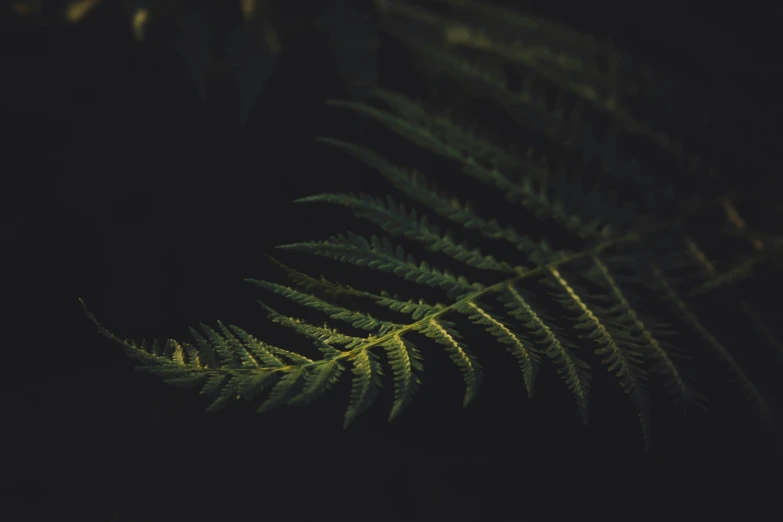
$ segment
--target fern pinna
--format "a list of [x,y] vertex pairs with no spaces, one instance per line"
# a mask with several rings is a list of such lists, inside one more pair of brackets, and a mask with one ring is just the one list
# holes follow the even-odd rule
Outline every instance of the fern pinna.
[[[399,195],[336,192],[302,197],[299,203],[340,205],[383,231],[368,237],[350,232],[319,240],[283,245],[279,248],[321,256],[398,277],[440,294],[437,301],[363,289],[304,273],[272,258],[291,279],[291,285],[253,279],[249,282],[330,318],[325,324],[286,315],[262,302],[271,320],[292,329],[317,347],[318,357],[270,345],[234,325],[191,329],[195,342],[138,343],[120,339],[96,323],[103,334],[120,343],[144,370],[174,385],[198,387],[210,400],[209,411],[217,410],[236,399],[256,400],[263,392],[262,412],[284,404],[301,405],[317,399],[341,379],[351,379],[345,427],[370,406],[388,379],[394,394],[389,420],[399,417],[414,397],[424,371],[422,337],[444,349],[465,380],[464,406],[472,402],[482,383],[483,367],[462,336],[467,324],[479,325],[518,361],[527,395],[532,395],[539,366],[553,366],[572,396],[582,420],[587,423],[592,374],[602,369],[613,376],[635,408],[645,444],[649,445],[649,392],[653,378],[680,403],[703,407],[706,398],[693,387],[686,362],[709,353],[718,360],[770,427],[774,417],[766,396],[699,312],[698,297],[742,284],[750,274],[780,257],[781,235],[748,228],[736,207],[744,195],[730,178],[657,127],[670,122],[677,91],[674,82],[609,45],[581,33],[541,19],[467,0],[432,0],[428,2],[377,2],[385,31],[409,48],[432,89],[459,93],[450,101],[498,111],[506,120],[485,132],[480,123],[464,124],[472,116],[442,109],[444,96],[415,99],[399,90],[375,89],[375,103],[329,102],[377,123],[378,127],[444,162],[439,181],[455,188],[469,181],[476,190],[493,190],[499,207],[508,206],[517,220],[508,223],[438,189],[433,177],[405,167],[362,145],[324,137],[322,143],[341,149],[380,173]],[[748,298],[740,307],[773,346],[781,347]],[[402,240],[432,253],[430,260],[416,260]],[[700,346],[678,344],[682,330],[697,336]],[[435,266],[435,259],[445,259],[471,276]],[[670,312],[661,317],[648,304],[665,302]],[[719,255],[710,252],[710,241],[731,246]],[[718,226],[698,227],[693,222],[720,219]],[[490,132],[507,135],[506,144],[490,136]]]

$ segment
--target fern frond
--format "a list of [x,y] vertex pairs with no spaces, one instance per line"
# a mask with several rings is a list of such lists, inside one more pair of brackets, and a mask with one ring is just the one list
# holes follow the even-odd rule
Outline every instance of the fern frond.
[[[596,186],[590,193],[585,194],[578,177],[568,178],[544,165],[506,153],[501,161],[505,167],[524,172],[518,179],[513,180],[496,166],[490,167],[474,155],[482,156],[490,146],[446,118],[442,125],[443,136],[436,135],[426,128],[409,121],[368,106],[351,102],[333,101],[329,105],[346,108],[373,118],[397,133],[442,156],[459,161],[463,167],[462,172],[485,184],[496,187],[509,202],[518,202],[537,217],[551,218],[580,237],[587,239],[611,235],[615,230],[641,224],[642,216],[637,216],[632,206],[627,203],[619,205],[616,193],[602,194]],[[352,150],[356,156],[368,163],[378,166],[385,161],[361,151]],[[455,134],[459,137],[455,144],[448,141]],[[332,140],[322,140],[335,145],[341,145]],[[390,98],[389,93],[384,93],[382,97],[386,99]],[[402,97],[396,94],[395,99],[399,103]],[[353,150],[347,145],[342,144],[343,149]],[[437,116],[429,115],[431,121]],[[385,170],[394,169],[388,165]]]
[[375,198],[362,194],[356,195],[355,194],[323,194],[297,199],[296,202],[321,202],[337,204],[351,208],[356,216],[366,218],[393,235],[416,240],[424,244],[427,249],[433,252],[441,252],[474,268],[485,270],[492,270],[505,273],[513,273],[516,269],[507,263],[498,261],[492,256],[483,254],[476,248],[469,248],[465,242],[457,244],[454,240],[453,235],[449,230],[442,234],[437,224],[425,215],[418,216],[416,209],[407,210],[404,204],[396,202],[392,196],[387,195],[386,200]]
[[579,412],[585,425],[588,423],[588,415],[587,402],[590,390],[591,377],[589,364],[576,357],[573,353],[577,346],[564,337],[561,328],[543,314],[535,310],[522,295],[521,291],[511,282],[507,282],[507,289],[497,297],[509,310],[509,314],[518,319],[527,330],[536,344],[544,346],[544,354],[558,366],[557,370],[563,380],[576,401]]
[[435,319],[431,319],[427,322],[422,324],[416,331],[433,339],[442,345],[452,361],[462,372],[466,387],[465,395],[463,401],[463,407],[467,407],[475,398],[480,387],[483,377],[482,367],[468,350],[464,343],[460,334],[445,322]]
[[345,236],[341,235],[319,242],[305,242],[278,246],[278,248],[301,251],[332,258],[360,266],[365,266],[404,277],[409,280],[445,290],[451,295],[459,295],[480,288],[480,284],[470,282],[463,276],[455,276],[448,271],[432,267],[425,261],[419,263],[399,245],[394,245],[387,237],[379,238],[373,235],[369,240],[350,232]]
[[[292,281],[306,291],[310,291],[315,288],[331,296],[364,297],[367,293],[356,289],[348,285],[344,285],[336,282],[326,280],[323,275],[319,280],[309,275],[289,267],[270,255],[266,257],[283,269]],[[251,282],[253,279],[245,279],[246,282]]]
[[[390,421],[400,417],[421,387],[426,350],[442,349],[461,374],[465,387],[463,406],[473,403],[483,380],[483,368],[469,348],[477,324],[496,347],[503,345],[519,364],[528,397],[533,398],[537,373],[552,365],[569,392],[585,425],[588,421],[588,403],[597,370],[617,383],[635,410],[646,448],[650,446],[650,389],[658,384],[678,401],[702,407],[706,397],[692,387],[683,360],[708,369],[698,356],[697,344],[724,365],[769,425],[774,413],[757,383],[703,318],[697,304],[699,297],[749,282],[743,278],[766,268],[780,253],[780,235],[749,229],[730,201],[741,190],[718,181],[719,173],[659,126],[660,121],[637,114],[640,108],[655,112],[672,94],[669,83],[611,46],[557,24],[469,0],[433,0],[445,7],[443,14],[405,2],[381,2],[387,30],[414,50],[416,57],[459,84],[462,94],[485,98],[509,116],[508,143],[502,143],[452,110],[387,89],[375,89],[372,102],[330,101],[330,105],[357,113],[445,164],[440,186],[468,183],[495,196],[490,205],[478,207],[437,187],[422,171],[391,160],[366,145],[319,137],[320,142],[340,149],[383,176],[401,196],[336,191],[300,197],[297,202],[344,206],[383,232],[367,237],[347,231],[322,239],[279,245],[281,250],[329,258],[357,268],[374,278],[405,279],[407,288],[426,290],[429,299],[367,290],[307,274],[271,258],[289,277],[293,286],[253,278],[247,281],[291,303],[327,317],[323,325],[281,313],[261,301],[269,320],[292,330],[318,351],[313,356],[264,343],[236,326],[191,328],[194,345],[170,340],[165,345],[121,340],[103,328],[85,306],[88,317],[146,371],[174,385],[197,387],[209,400],[212,412],[239,398],[255,401],[266,392],[258,411],[313,402],[345,378],[352,381],[343,426],[349,426],[381,395],[385,377],[392,381]],[[704,242],[726,238],[725,226],[703,227],[694,233],[692,221],[710,219],[722,208],[735,238],[754,246],[749,253],[712,256]],[[413,257],[406,240],[442,257],[443,268]],[[524,254],[521,262],[490,250],[497,243]],[[504,66],[524,74],[520,87],[511,86],[504,75]],[[739,305],[754,324],[763,321],[748,301]],[[779,345],[776,334],[757,325],[755,329]],[[504,205],[506,224],[490,212]],[[688,188],[694,177],[703,184],[703,192]],[[651,305],[662,298],[669,309],[653,310]]]
[[345,415],[344,428],[351,424],[355,418],[366,410],[379,393],[382,384],[381,379],[383,372],[376,353],[370,351],[366,348],[360,348],[352,354],[353,369],[351,371],[354,376],[348,408]]
[[394,335],[380,346],[385,349],[390,366],[392,370],[394,386],[394,401],[389,418],[390,421],[397,417],[410,402],[420,383],[420,379],[413,372],[414,368],[420,371],[424,368],[420,365],[421,356],[417,349],[400,335]]
[[417,171],[409,171],[386,160],[376,153],[352,144],[329,138],[319,138],[319,141],[342,148],[370,166],[374,167],[408,197],[431,209],[437,214],[469,230],[477,230],[488,238],[504,240],[527,255],[533,261],[541,261],[549,250],[546,244],[538,244],[525,235],[519,233],[509,226],[501,225],[494,219],[484,219],[474,213],[470,207],[455,198],[450,198],[441,193],[432,183],[427,183],[423,175]]
[[[592,308],[605,317],[610,318],[611,322],[618,330],[614,336],[632,347],[642,349],[655,364],[651,366],[652,370],[665,378],[663,385],[668,392],[678,395],[678,399],[689,401],[700,405],[703,399],[700,393],[690,388],[686,383],[684,375],[672,359],[670,352],[676,351],[669,344],[659,339],[660,330],[654,335],[656,329],[650,326],[647,319],[643,319],[638,311],[631,305],[625,292],[618,283],[605,262],[595,255],[592,260],[598,271],[611,289],[614,305],[608,309],[594,304]],[[628,334],[633,331],[633,336]]]
[[774,426],[774,416],[770,407],[763,395],[741,367],[737,363],[726,348],[700,320],[687,304],[678,294],[672,285],[666,280],[660,267],[652,266],[653,270],[660,288],[664,293],[673,308],[682,316],[684,321],[703,339],[711,350],[730,370],[735,381],[739,383],[748,398],[752,401],[765,425],[771,431]]
[[486,326],[486,330],[498,339],[501,343],[509,345],[509,350],[518,361],[522,370],[528,396],[532,398],[533,392],[535,375],[537,371],[538,357],[533,351],[531,346],[514,332],[501,320],[480,306],[473,300],[456,309],[461,313],[465,314],[475,323]]
[[589,332],[578,337],[592,340],[602,346],[594,351],[602,357],[601,362],[607,366],[607,370],[615,374],[625,392],[631,399],[637,410],[637,415],[640,422],[646,447],[649,448],[649,415],[647,401],[646,381],[647,377],[642,363],[643,355],[639,350],[642,348],[627,331],[613,331],[612,323],[597,316],[597,307],[587,304],[578,293],[576,289],[557,268],[550,269],[551,279],[547,278],[543,282],[555,289],[554,298],[567,309],[577,314],[574,327]]
[[395,325],[386,321],[381,321],[366,313],[351,310],[344,307],[335,305],[327,301],[315,297],[306,293],[275,283],[250,279],[249,282],[256,285],[269,290],[285,298],[298,303],[303,306],[309,307],[324,313],[332,318],[349,323],[353,327],[369,331],[382,331],[394,327]]

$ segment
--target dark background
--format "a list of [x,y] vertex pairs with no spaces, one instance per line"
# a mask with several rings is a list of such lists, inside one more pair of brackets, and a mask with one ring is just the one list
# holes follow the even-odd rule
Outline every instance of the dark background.
[[[632,409],[612,382],[596,382],[590,429],[581,426],[572,404],[550,375],[532,402],[526,399],[516,372],[486,364],[487,387],[468,411],[461,411],[459,372],[425,373],[425,389],[399,421],[386,425],[386,395],[348,432],[340,429],[348,389],[343,387],[306,409],[285,409],[261,416],[245,403],[213,415],[202,413],[206,403],[192,390],[176,390],[137,372],[119,348],[100,335],[78,305],[81,296],[106,328],[124,338],[188,339],[188,325],[234,323],[265,340],[291,339],[268,322],[256,302],[264,292],[243,282],[244,277],[282,281],[285,275],[263,256],[279,244],[319,238],[350,229],[351,219],[340,209],[295,206],[295,197],[321,192],[381,186],[351,159],[314,141],[319,134],[353,139],[357,123],[351,115],[324,106],[325,98],[347,96],[333,61],[318,35],[305,36],[287,47],[244,128],[238,126],[238,96],[228,84],[210,84],[206,103],[200,101],[179,57],[169,48],[134,41],[123,18],[58,28],[32,24],[6,15],[1,22],[0,113],[3,141],[0,236],[3,268],[2,417],[4,437],[0,468],[2,507],[17,511],[9,520],[39,520],[43,510],[82,519],[109,520],[112,513],[137,513],[151,520],[259,519],[269,510],[297,521],[315,513],[354,520],[544,520],[576,514],[622,520],[652,516],[704,518],[739,508],[747,513],[781,509],[770,501],[782,492],[780,462],[740,403],[714,407],[711,414],[680,419],[665,397],[653,404],[653,449],[645,455]],[[540,2],[532,10],[614,39],[681,73],[725,78],[746,96],[733,106],[743,141],[737,155],[774,172],[764,158],[775,138],[777,72],[773,52],[779,13],[734,7],[704,9],[683,1],[670,8],[658,2]],[[382,40],[381,84],[412,72],[392,44]],[[285,253],[278,257],[317,276],[320,261]],[[505,375],[519,389],[514,397],[500,383]],[[345,267],[345,280],[352,285],[356,270]]]

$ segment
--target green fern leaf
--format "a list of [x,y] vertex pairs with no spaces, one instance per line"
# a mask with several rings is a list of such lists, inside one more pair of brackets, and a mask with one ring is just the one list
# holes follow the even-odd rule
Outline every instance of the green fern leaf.
[[475,398],[481,385],[483,375],[481,366],[464,344],[459,333],[446,323],[435,319],[431,319],[417,328],[420,333],[435,340],[443,346],[452,361],[462,372],[466,387],[465,395],[463,401],[463,407],[467,407]]
[[533,393],[535,374],[537,370],[538,357],[532,350],[532,346],[521,338],[499,319],[473,301],[469,301],[465,305],[455,308],[460,312],[466,314],[475,323],[485,325],[488,332],[497,338],[499,342],[509,345],[509,350],[517,359],[522,369],[528,396],[532,397]]
[[367,409],[380,392],[382,371],[377,355],[362,347],[352,355],[353,367],[351,371],[354,376],[348,408],[345,415],[344,428],[350,425],[355,419],[359,415]]
[[[635,410],[646,448],[650,446],[650,389],[658,384],[679,402],[703,408],[706,397],[692,387],[686,364],[711,372],[700,351],[721,362],[770,428],[775,418],[767,397],[742,360],[702,317],[707,309],[703,298],[747,285],[761,271],[780,267],[780,234],[749,227],[733,205],[744,189],[665,130],[667,106],[676,93],[671,81],[603,41],[540,18],[470,0],[432,0],[438,10],[403,2],[380,2],[384,29],[412,50],[416,61],[426,65],[421,84],[451,83],[461,100],[497,109],[509,120],[497,129],[484,129],[467,102],[460,111],[445,107],[442,99],[377,88],[366,103],[332,100],[328,104],[353,112],[443,165],[437,184],[420,170],[393,161],[365,145],[319,137],[319,141],[343,151],[385,178],[404,200],[394,195],[334,191],[301,197],[296,202],[341,205],[383,232],[367,237],[348,231],[327,238],[280,245],[281,250],[334,259],[375,277],[408,281],[399,293],[366,290],[299,271],[271,258],[289,277],[292,286],[255,279],[247,281],[291,303],[329,318],[323,325],[283,314],[260,301],[270,320],[293,331],[321,356],[267,344],[234,325],[191,329],[194,345],[173,341],[136,344],[108,332],[84,306],[100,332],[118,344],[143,370],[175,386],[195,387],[209,399],[208,411],[217,411],[236,399],[261,400],[261,413],[283,405],[304,405],[320,398],[344,378],[352,381],[343,426],[348,428],[381,394],[385,376],[392,382],[391,421],[410,407],[422,382],[424,353],[441,348],[460,373],[465,385],[463,407],[473,402],[484,380],[483,367],[468,348],[477,324],[518,361],[527,395],[532,398],[537,374],[552,365],[572,397],[583,423],[588,423],[588,401],[598,371],[618,384]],[[751,303],[752,291],[742,296],[736,318],[750,319],[752,329],[779,351],[781,343]],[[454,188],[467,183],[496,197],[490,205],[475,205],[437,187]],[[730,238],[748,248],[724,248],[721,256],[712,255],[705,244]],[[415,259],[405,242],[418,243],[433,259]],[[428,299],[403,294],[417,286]],[[520,77],[517,86],[507,78],[508,71]],[[506,134],[505,144],[490,134]],[[660,300],[669,310],[651,307]]]
[[498,298],[509,310],[509,314],[520,320],[523,326],[529,331],[529,335],[534,338],[536,343],[544,346],[544,354],[558,366],[558,372],[576,401],[579,412],[585,425],[588,423],[588,415],[587,402],[589,397],[591,377],[589,372],[590,366],[573,354],[573,350],[577,348],[573,343],[565,339],[560,328],[542,314],[536,312],[513,284],[509,282],[506,289]]
[[413,345],[397,334],[381,345],[386,351],[393,377],[395,398],[389,418],[390,421],[398,416],[411,400],[420,383],[419,378],[413,373],[413,369],[424,370],[419,361],[421,356]]

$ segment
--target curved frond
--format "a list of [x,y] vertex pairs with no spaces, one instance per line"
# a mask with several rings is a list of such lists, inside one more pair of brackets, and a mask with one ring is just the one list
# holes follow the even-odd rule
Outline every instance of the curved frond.
[[[773,225],[740,216],[743,186],[715,166],[721,163],[686,146],[666,113],[674,95],[673,82],[609,44],[549,21],[472,0],[431,0],[442,9],[428,9],[411,2],[378,2],[385,30],[409,48],[424,68],[423,78],[450,85],[466,104],[446,107],[443,98],[374,88],[371,101],[329,101],[331,106],[356,113],[416,152],[394,160],[368,145],[323,137],[319,142],[345,152],[382,179],[392,193],[373,194],[372,188],[305,195],[296,202],[348,208],[377,234],[337,231],[330,237],[279,245],[281,251],[331,259],[369,275],[378,286],[395,285],[395,293],[365,289],[351,281],[334,281],[306,273],[273,258],[292,284],[248,278],[269,295],[324,319],[323,323],[287,315],[262,302],[270,320],[295,332],[311,351],[269,345],[234,325],[191,329],[193,344],[171,340],[150,345],[117,338],[85,310],[103,334],[121,345],[140,368],[174,385],[194,387],[208,398],[212,412],[239,398],[260,402],[259,412],[285,405],[305,405],[323,396],[340,381],[351,381],[344,421],[345,428],[370,407],[389,382],[392,421],[413,404],[432,354],[442,350],[464,380],[463,406],[473,403],[484,380],[483,356],[494,348],[521,370],[520,383],[532,399],[539,372],[556,372],[586,425],[592,388],[599,377],[618,385],[636,413],[645,446],[650,447],[652,393],[659,386],[681,403],[703,407],[707,396],[693,386],[693,369],[721,381],[724,370],[771,427],[775,413],[747,363],[752,355],[730,350],[731,332],[721,328],[728,316],[780,352],[779,334],[758,307],[751,285],[757,274],[779,269],[782,240]],[[488,107],[508,119],[488,130],[480,112]],[[738,307],[711,318],[715,302]]]

